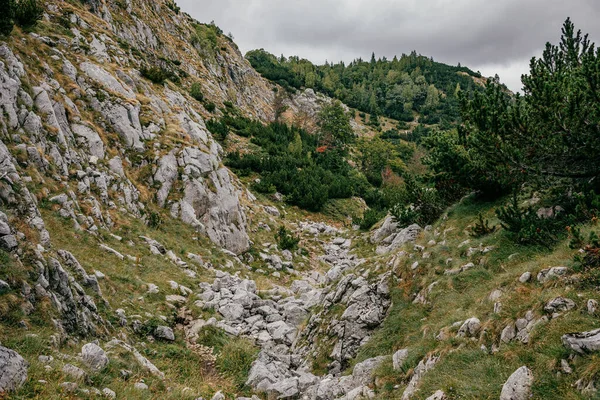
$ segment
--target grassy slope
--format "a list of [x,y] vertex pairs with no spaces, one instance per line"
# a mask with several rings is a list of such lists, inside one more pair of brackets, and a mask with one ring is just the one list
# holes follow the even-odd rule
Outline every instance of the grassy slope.
[[[560,242],[552,249],[519,246],[513,243],[502,229],[479,239],[470,238],[465,228],[476,221],[478,213],[482,212],[494,224],[499,224],[492,211],[499,204],[475,204],[468,199],[449,210],[447,220],[438,222],[433,228],[439,232],[452,228],[446,235],[446,244],[426,245],[431,239],[441,243],[444,235],[436,236],[433,230],[423,234],[418,241],[432,257],[421,260],[421,255],[408,246],[407,251],[415,253],[414,258],[405,257],[396,268],[400,277],[393,292],[393,306],[387,319],[371,340],[360,352],[357,361],[381,354],[392,354],[400,348],[409,348],[410,357],[401,371],[393,371],[390,358],[378,371],[379,399],[400,398],[411,371],[425,355],[435,352],[443,355],[433,371],[426,375],[416,398],[424,399],[440,388],[455,399],[497,399],[503,384],[510,374],[522,365],[530,366],[535,377],[533,391],[535,399],[584,399],[572,386],[582,375],[590,377],[599,372],[598,357],[578,357],[571,363],[576,373],[569,375],[560,374],[560,360],[569,356],[569,352],[562,346],[560,338],[564,333],[600,328],[599,318],[586,314],[586,300],[599,296],[596,290],[579,289],[561,282],[553,281],[542,285],[534,278],[541,269],[559,265],[571,266],[574,251],[568,248],[567,240]],[[577,304],[577,308],[547,323],[539,325],[532,333],[530,343],[526,345],[519,343],[502,344],[497,354],[491,355],[481,350],[481,345],[491,348],[492,343],[498,343],[501,331],[509,322],[522,317],[529,310],[534,310],[537,317],[544,315],[543,308],[546,302],[558,296],[570,298]],[[460,339],[451,334],[449,339],[437,342],[434,338],[442,328],[474,316],[478,317],[487,333],[478,339]],[[412,304],[411,294],[435,281],[439,282],[428,297],[429,304]],[[444,269],[463,265],[471,260],[477,267],[455,276],[443,276]],[[504,293],[500,299],[503,308],[499,314],[493,314],[494,302],[487,298],[494,289],[501,289]],[[468,247],[477,247],[480,243],[484,246],[495,246],[494,250],[484,255],[465,256]],[[530,283],[521,284],[517,280],[524,271],[531,271],[534,277]],[[414,272],[410,267],[417,259],[420,265]],[[459,244],[468,238],[470,244],[459,248]],[[447,258],[454,260],[446,267]]]

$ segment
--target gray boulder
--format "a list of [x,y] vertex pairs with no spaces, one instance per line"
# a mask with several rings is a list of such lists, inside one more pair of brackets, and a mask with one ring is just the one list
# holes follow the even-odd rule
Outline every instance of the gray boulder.
[[472,317],[465,321],[459,329],[457,336],[462,337],[473,337],[478,334],[481,328],[481,324],[479,318]]
[[500,397],[500,400],[528,400],[531,396],[531,387],[533,383],[533,375],[530,369],[525,366],[522,366],[511,375],[503,386]]
[[87,375],[85,371],[80,368],[75,366],[71,364],[65,364],[62,370],[63,373],[76,380],[82,380],[87,377],[85,376]]
[[445,400],[448,398],[442,390],[437,390],[433,395],[429,396],[426,400]]
[[0,393],[15,391],[17,389],[21,387],[27,378],[27,372],[29,365],[17,352],[4,347],[0,346]]
[[170,327],[164,326],[158,326],[155,330],[153,336],[159,339],[161,339],[169,341],[174,341],[175,337],[173,331]]
[[109,363],[109,359],[103,349],[99,346],[94,343],[88,343],[82,347],[81,354],[83,363],[89,368],[93,371],[97,372],[103,370]]
[[408,357],[408,349],[401,349],[394,353],[392,357],[393,365],[393,369],[395,370],[399,370],[407,359]]
[[546,312],[551,314],[566,311],[572,310],[576,306],[575,302],[569,299],[561,297],[558,297],[548,302],[544,308]]
[[578,333],[573,333],[567,334],[562,336],[562,341],[564,346],[571,350],[581,354],[592,352],[600,350],[600,329],[596,329],[591,331]]

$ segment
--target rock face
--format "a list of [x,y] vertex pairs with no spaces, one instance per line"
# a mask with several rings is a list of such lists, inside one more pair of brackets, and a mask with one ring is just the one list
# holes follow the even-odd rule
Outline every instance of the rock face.
[[528,400],[531,396],[531,388],[534,379],[531,370],[525,366],[522,366],[511,375],[503,386],[500,397],[500,400]]
[[11,392],[21,387],[27,378],[28,363],[16,352],[7,348],[0,346],[0,393]]

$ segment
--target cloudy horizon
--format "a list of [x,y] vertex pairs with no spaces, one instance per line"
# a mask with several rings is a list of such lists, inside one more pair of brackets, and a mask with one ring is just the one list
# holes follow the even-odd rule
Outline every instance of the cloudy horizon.
[[373,52],[379,57],[391,58],[414,50],[437,61],[453,65],[461,64],[488,76],[499,75],[502,81],[513,91],[521,90],[520,75],[528,72],[531,57],[541,55],[546,42],[557,43],[560,37],[562,22],[570,16],[577,29],[590,34],[591,40],[600,43],[600,25],[596,23],[600,14],[600,2],[592,0],[574,0],[567,2],[556,0],[502,0],[492,3],[479,0],[430,0],[425,6],[423,1],[411,0],[303,0],[228,0],[214,1],[177,0],[182,9],[201,22],[214,21],[226,33],[231,32],[243,53],[256,48],[263,48],[273,54],[305,58],[317,64],[340,61],[349,62],[357,58],[369,59]]

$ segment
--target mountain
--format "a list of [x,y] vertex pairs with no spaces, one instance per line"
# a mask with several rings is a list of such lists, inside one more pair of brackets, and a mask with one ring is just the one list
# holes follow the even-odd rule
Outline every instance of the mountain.
[[[0,398],[249,399],[299,399],[589,398],[596,392],[598,343],[597,320],[597,237],[593,234],[598,205],[593,178],[580,185],[564,176],[527,180],[531,173],[546,173],[543,162],[573,160],[572,167],[596,165],[571,156],[556,140],[543,141],[550,129],[528,126],[549,108],[528,103],[543,97],[513,97],[495,82],[481,88],[478,74],[463,67],[450,67],[412,53],[399,59],[317,66],[296,58],[278,59],[258,50],[243,56],[233,41],[215,25],[197,22],[170,0],[7,1],[0,22],[0,332]],[[552,93],[571,92],[551,99],[575,99],[569,110],[592,103],[579,130],[594,135],[594,103],[579,93],[587,79],[570,86],[562,71]],[[565,64],[590,74],[592,55]],[[457,86],[473,98],[458,116]],[[539,138],[546,151],[541,157],[526,139]],[[514,169],[513,159],[536,165],[531,171]],[[561,117],[562,128],[582,119]]]

